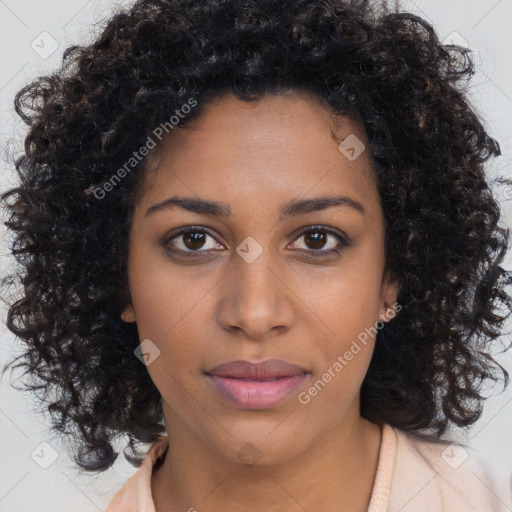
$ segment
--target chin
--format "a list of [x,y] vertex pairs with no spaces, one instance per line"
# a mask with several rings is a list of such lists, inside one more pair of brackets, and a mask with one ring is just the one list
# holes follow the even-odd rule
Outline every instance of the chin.
[[222,440],[210,439],[207,444],[215,447],[215,451],[219,453],[230,463],[239,464],[243,466],[271,466],[284,464],[292,460],[306,449],[304,433],[298,434],[284,428],[276,427],[277,423],[273,422],[259,426],[252,422],[250,426],[245,428],[235,428],[231,425],[225,425],[226,430],[233,435],[224,435]]

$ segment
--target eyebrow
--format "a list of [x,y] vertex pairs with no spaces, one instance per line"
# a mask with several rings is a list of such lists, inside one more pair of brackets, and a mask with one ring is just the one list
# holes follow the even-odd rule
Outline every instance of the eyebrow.
[[[349,197],[341,195],[333,195],[304,199],[294,199],[282,206],[279,220],[282,220],[304,214],[327,209],[332,207],[339,206],[348,207],[365,216],[365,211],[363,205],[359,202]],[[231,208],[227,204],[219,202],[189,197],[172,196],[164,200],[149,207],[145,213],[145,217],[147,217],[161,211],[172,209],[176,207],[201,215],[205,215],[223,217],[227,217],[231,215]]]

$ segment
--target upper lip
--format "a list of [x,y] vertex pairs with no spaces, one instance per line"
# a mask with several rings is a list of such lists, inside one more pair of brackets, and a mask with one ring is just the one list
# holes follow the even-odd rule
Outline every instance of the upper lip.
[[245,379],[263,379],[289,377],[308,373],[307,370],[300,366],[278,359],[271,359],[256,363],[241,360],[233,361],[221,364],[206,372],[207,374],[222,377],[227,377]]

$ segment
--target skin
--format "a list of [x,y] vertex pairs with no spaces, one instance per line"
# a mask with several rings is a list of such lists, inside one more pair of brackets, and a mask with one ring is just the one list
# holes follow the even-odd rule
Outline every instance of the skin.
[[[161,353],[147,368],[161,395],[170,448],[162,466],[152,473],[152,492],[157,512],[200,511],[298,511],[367,510],[376,469],[381,438],[381,428],[359,416],[360,387],[369,365],[375,340],[370,337],[365,347],[307,404],[300,403],[297,394],[308,390],[349,348],[363,330],[386,318],[398,294],[398,285],[385,274],[385,224],[368,150],[352,162],[338,150],[338,142],[351,134],[366,142],[360,126],[349,118],[338,118],[334,124],[330,109],[313,96],[290,92],[246,104],[229,94],[207,104],[196,122],[171,132],[151,155],[151,162],[137,202],[131,227],[128,271],[131,302],[121,314],[125,322],[136,322],[141,340],[150,339]],[[204,372],[222,363],[234,360],[261,361],[275,357],[307,368],[310,373],[299,390],[278,407],[264,410],[243,410],[225,400],[212,388]],[[343,204],[279,220],[282,205],[294,199],[305,199],[329,195],[344,195],[362,204],[365,214]],[[203,215],[174,206],[145,215],[148,208],[172,196],[191,197],[226,203],[231,209],[231,216]],[[335,236],[323,230],[323,242],[299,231],[313,225],[332,226],[350,238],[349,246],[341,246]],[[235,250],[250,235],[264,251],[250,264]],[[183,235],[169,240],[182,226],[208,227],[212,233],[198,242]],[[253,466],[243,465],[236,454],[249,442],[257,448],[261,456]],[[186,251],[203,250],[208,253],[195,259],[177,256],[171,249]],[[334,248],[338,252],[314,259],[311,253]]]

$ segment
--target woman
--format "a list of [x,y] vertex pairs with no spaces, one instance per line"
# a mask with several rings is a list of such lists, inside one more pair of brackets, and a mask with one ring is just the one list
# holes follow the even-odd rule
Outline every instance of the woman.
[[[48,406],[59,432],[74,434],[77,464],[90,471],[104,471],[117,459],[112,442],[126,435],[130,441],[125,456],[139,468],[113,498],[107,511],[296,511],[500,510],[500,504],[474,455],[447,437],[452,428],[472,425],[480,416],[483,382],[509,377],[490,355],[512,307],[502,262],[510,240],[484,172],[484,162],[500,153],[462,92],[461,81],[473,71],[465,50],[441,45],[432,27],[422,19],[359,1],[223,1],[145,0],[114,16],[92,46],[68,48],[62,69],[25,87],[16,97],[17,111],[30,126],[23,155],[17,163],[21,184],[3,195],[25,294],[9,309],[8,326],[28,347],[21,362],[34,378],[32,389],[56,392]],[[137,443],[153,443],[142,462]]]

